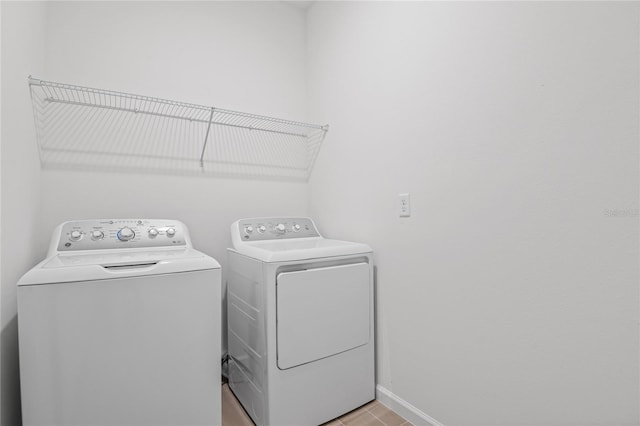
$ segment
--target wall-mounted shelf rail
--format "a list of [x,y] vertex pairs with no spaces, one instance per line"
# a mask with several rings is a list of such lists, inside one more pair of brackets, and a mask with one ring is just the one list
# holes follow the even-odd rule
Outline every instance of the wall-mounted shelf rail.
[[72,169],[153,171],[166,173],[271,178],[294,180],[307,180],[328,127],[187,103],[119,92],[45,81],[29,77],[29,81],[41,161],[43,167]]

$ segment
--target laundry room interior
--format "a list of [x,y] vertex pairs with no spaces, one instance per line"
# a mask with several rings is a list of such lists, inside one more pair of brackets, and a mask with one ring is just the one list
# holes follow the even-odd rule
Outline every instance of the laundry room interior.
[[[1,1],[0,316],[0,426],[36,424],[79,424],[66,419],[27,421],[19,336],[18,281],[50,254],[59,224],[87,220],[139,220],[138,233],[158,226],[161,232],[189,230],[186,245],[218,262],[220,299],[211,309],[219,333],[220,357],[210,361],[224,372],[229,353],[227,280],[250,267],[233,265],[233,253],[261,238],[296,237],[353,242],[353,262],[317,263],[334,269],[364,264],[352,274],[365,274],[362,313],[372,323],[352,332],[365,334],[371,357],[353,366],[372,364],[364,400],[305,420],[284,420],[270,404],[264,422],[242,401],[237,405],[248,424],[410,425],[489,426],[640,425],[640,149],[640,2],[220,1]],[[349,389],[352,367],[335,357],[354,352],[337,347],[333,354],[274,368],[268,379],[271,386],[299,368],[334,359],[318,376],[330,379],[336,391]],[[349,295],[336,295],[324,309],[307,300],[317,326],[347,333],[359,310],[347,304]],[[277,269],[274,278],[314,270],[305,256],[291,259],[300,269]],[[200,112],[202,119],[149,109],[148,104]],[[121,247],[127,245],[123,225],[103,233]],[[129,100],[136,106],[98,105],[101,96]],[[271,258],[256,256],[256,274],[268,274]],[[328,403],[318,396],[301,417]],[[314,381],[281,392],[313,391]],[[71,230],[58,233],[60,256]],[[267,334],[276,323],[275,317],[265,317]],[[279,390],[269,386],[269,401],[276,401]],[[89,101],[75,99],[71,93],[90,94]],[[116,424],[95,416],[91,424]],[[124,419],[121,424],[158,424]],[[225,124],[214,121],[225,114],[232,118]],[[266,292],[265,306],[275,303]],[[233,387],[226,395],[241,397]],[[376,414],[383,406],[392,414]]]

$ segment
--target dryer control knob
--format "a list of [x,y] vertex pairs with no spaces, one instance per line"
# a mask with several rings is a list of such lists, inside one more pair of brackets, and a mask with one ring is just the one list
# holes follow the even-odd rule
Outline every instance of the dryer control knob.
[[98,230],[95,230],[91,232],[91,239],[95,241],[98,240],[100,240],[104,238],[104,234],[102,231]]
[[173,237],[176,233],[176,230],[173,228],[168,228],[166,231],[166,235],[169,237]]
[[258,230],[261,234],[262,233],[266,232],[266,227],[264,225],[260,225],[258,228]]
[[281,233],[285,233],[286,229],[285,225],[281,223],[278,223],[275,228],[276,232]]
[[159,233],[157,229],[155,228],[150,228],[148,231],[148,236],[151,238],[155,238]]
[[249,225],[244,228],[245,232],[245,233],[249,234],[253,233],[254,229],[253,226]]
[[78,241],[82,238],[82,234],[81,231],[75,230],[74,230],[70,232],[69,236],[71,241]]
[[301,228],[302,227],[298,224],[294,224],[292,227],[292,230],[295,232],[299,232]]
[[121,241],[128,241],[132,240],[135,236],[135,232],[130,228],[128,227],[124,227],[117,232],[117,238]]

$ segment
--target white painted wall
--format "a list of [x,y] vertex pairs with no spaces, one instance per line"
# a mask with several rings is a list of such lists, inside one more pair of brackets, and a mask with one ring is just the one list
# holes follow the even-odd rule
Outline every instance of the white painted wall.
[[[303,10],[277,2],[56,2],[49,6],[47,18],[46,73],[43,79],[142,94],[298,120],[306,120],[305,63],[305,19]],[[240,217],[279,215],[306,215],[308,203],[306,183],[133,174],[94,173],[44,170],[42,174],[43,233],[39,243],[44,251],[50,230],[61,221],[77,218],[114,217],[163,217],[180,219],[189,226],[196,247],[226,264],[226,248],[230,246],[229,225]]]
[[291,119],[305,119],[305,18],[303,10],[278,2],[197,2],[180,1],[168,2],[70,2],[52,3],[47,19],[46,79],[69,83],[124,91]]
[[[639,4],[537,3],[316,2],[308,14],[309,115],[332,126],[311,179],[311,213],[327,236],[368,242],[376,249],[378,304],[378,383],[446,425],[638,425],[638,227]],[[400,192],[411,192],[413,215],[407,219],[398,218],[396,198]],[[607,210],[626,210],[625,217],[609,217]]]
[[0,399],[1,413],[0,424],[4,426],[15,426],[20,424],[20,412],[16,302],[16,283],[22,274],[36,263],[40,252],[38,231],[40,219],[40,167],[35,142],[35,134],[27,81],[28,74],[42,72],[44,67],[44,5],[38,2],[21,3],[1,2],[1,48],[2,52],[1,71],[2,114],[1,153],[1,202],[2,208],[0,249],[2,253],[0,283]]

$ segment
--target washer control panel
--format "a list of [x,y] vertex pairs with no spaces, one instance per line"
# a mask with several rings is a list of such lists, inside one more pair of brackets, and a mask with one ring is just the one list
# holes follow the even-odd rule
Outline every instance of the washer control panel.
[[238,221],[238,232],[242,241],[254,241],[295,238],[316,237],[320,236],[312,220],[308,218],[257,218],[253,219],[244,219]]
[[186,228],[181,222],[173,220],[151,219],[108,219],[104,220],[89,220],[65,222],[59,227],[60,231],[56,250],[62,252],[67,251],[126,248],[147,247],[165,247],[184,246],[188,245],[188,236]]

